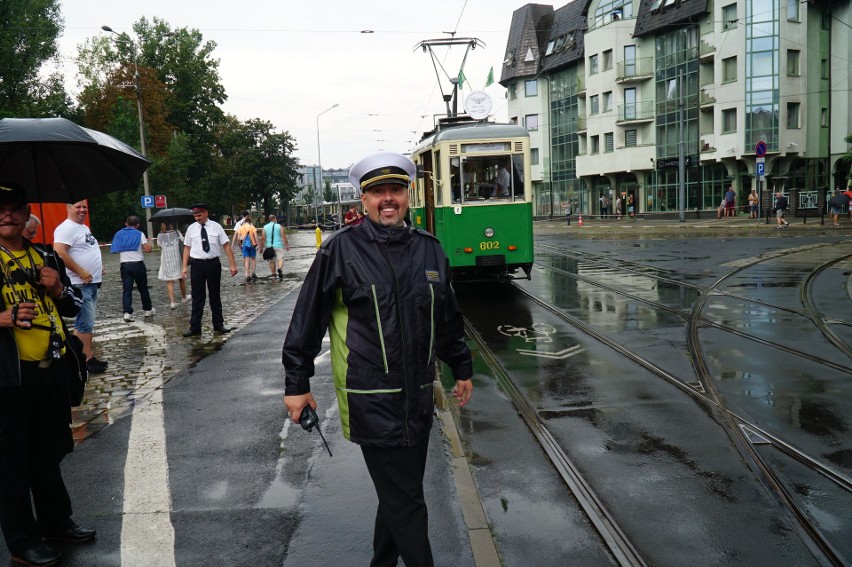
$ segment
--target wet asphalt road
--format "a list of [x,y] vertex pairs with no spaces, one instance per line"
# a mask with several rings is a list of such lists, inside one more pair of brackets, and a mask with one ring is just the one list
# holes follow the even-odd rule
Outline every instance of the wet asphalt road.
[[[754,474],[714,405],[695,398],[716,387],[726,408],[760,430],[794,446],[825,469],[817,473],[760,438],[753,447],[844,561],[852,561],[848,532],[852,520],[850,492],[825,479],[826,469],[848,480],[852,461],[849,331],[852,326],[849,286],[852,250],[845,235],[799,234],[793,237],[662,239],[637,237],[631,241],[588,239],[550,227],[550,235],[538,231],[537,267],[530,282],[517,282],[517,286],[457,286],[466,315],[498,362],[533,408],[541,425],[577,467],[647,563],[666,565],[699,564],[819,564],[785,513]],[[577,564],[612,564],[615,558],[553,471],[543,450],[506,396],[506,388],[494,385],[493,370],[480,362],[477,369],[477,405],[462,410],[461,431],[471,453],[474,475],[506,565],[520,565],[533,556],[543,564],[559,564],[566,557],[583,557]],[[845,351],[816,331],[800,298],[804,287]],[[703,299],[695,346],[688,339],[692,310]],[[624,351],[647,359],[658,371],[652,372],[624,356]],[[695,372],[691,356],[702,356],[707,375]],[[519,289],[542,299],[546,307],[532,303]],[[812,281],[806,275],[826,265]]]
[[[293,429],[283,415],[280,350],[297,288],[314,254],[313,233],[296,234],[285,281],[250,284],[222,277],[226,324],[237,329],[223,338],[210,334],[208,313],[202,338],[181,339],[190,307],[169,311],[153,258],[147,261],[157,315],[128,325],[121,321],[120,282],[108,278],[101,295],[95,354],[110,363],[110,371],[93,379],[85,407],[74,414],[81,445],[63,464],[79,522],[100,530],[95,545],[66,548],[70,565],[367,565],[375,497],[357,449],[340,435],[327,358],[319,357],[315,393],[320,399],[322,428],[335,457],[329,458],[317,435]],[[511,359],[508,366],[568,454],[578,462],[646,558],[657,564],[816,564],[736,453],[714,417],[676,389],[573,328],[560,335],[561,347],[582,346],[583,352],[561,360]],[[614,565],[613,557],[481,357],[476,354],[475,400],[459,414],[460,429],[484,508],[505,565]],[[580,272],[669,306],[673,311],[652,309],[582,282],[538,269],[526,287],[562,307],[581,297],[575,316],[649,356],[687,384],[695,381],[689,361],[684,359],[683,312],[701,295],[666,282],[653,291],[642,277],[588,265]],[[772,426],[782,422],[791,437],[797,419],[830,411],[831,423],[797,428],[805,436],[837,447],[834,466],[850,467],[843,451],[850,446],[848,392],[837,391],[804,410],[780,403],[772,377],[790,364],[710,326],[702,331],[702,342],[725,397]],[[838,234],[789,234],[782,238],[754,239],[735,233],[707,239],[658,240],[655,232],[624,240],[571,239],[570,249],[613,260],[618,265],[639,264],[700,287],[709,287],[737,261],[788,248],[841,239]],[[442,437],[433,433],[427,480],[436,565],[473,565]],[[471,318],[481,309],[493,324],[485,339],[497,350],[516,350],[519,338],[505,326],[560,329],[564,322],[503,288],[458,288]],[[730,295],[710,303],[707,317],[795,346],[800,335],[789,319],[777,325],[781,310],[744,311]],[[848,504],[824,502],[830,488],[766,447],[762,448],[812,497],[812,513],[840,534],[849,531]],[[850,268],[839,266],[814,284],[820,311],[849,314],[849,295],[834,295]],[[553,225],[538,225],[539,259],[569,270],[572,263],[553,256],[553,248],[564,248],[570,236]],[[767,286],[781,303],[797,299],[787,268],[778,265],[756,278],[763,283],[780,277],[786,284]],[[739,294],[758,293],[740,279],[728,285]],[[824,356],[843,364],[835,350],[817,349]],[[488,298],[486,308],[470,303],[470,295]],[[107,256],[108,270],[117,276],[117,261]],[[846,325],[833,325],[849,344]],[[744,371],[743,360],[756,363]]]

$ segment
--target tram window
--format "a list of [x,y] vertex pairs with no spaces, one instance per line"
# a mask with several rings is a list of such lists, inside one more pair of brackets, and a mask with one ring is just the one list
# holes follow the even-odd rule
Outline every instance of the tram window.
[[[507,200],[513,200],[515,195],[523,195],[523,160],[519,158],[517,164],[509,155],[501,156],[468,157],[464,162],[461,172],[461,185],[464,189],[462,199],[464,203],[479,202],[492,199]],[[516,171],[519,167],[521,171]]]
[[450,161],[450,183],[452,202],[455,203],[460,203],[462,199],[462,191],[460,165],[460,158],[454,156]]

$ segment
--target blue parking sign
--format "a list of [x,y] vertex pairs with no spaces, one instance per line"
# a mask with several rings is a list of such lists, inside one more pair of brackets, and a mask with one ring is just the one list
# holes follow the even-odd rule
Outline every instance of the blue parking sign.
[[155,208],[155,203],[154,196],[148,195],[143,195],[141,198],[141,206],[144,208]]
[[756,166],[756,170],[757,176],[761,177],[765,175],[765,163],[757,163]]

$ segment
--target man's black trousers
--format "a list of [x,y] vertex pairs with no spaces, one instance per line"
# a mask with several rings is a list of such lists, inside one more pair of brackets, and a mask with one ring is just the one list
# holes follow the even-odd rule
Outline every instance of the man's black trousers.
[[391,448],[361,447],[366,464],[374,484],[379,501],[376,517],[373,545],[374,551],[371,567],[397,566],[397,560],[401,556],[407,567],[432,567],[433,561],[428,535],[428,515],[424,496],[423,483],[429,440],[428,434],[422,441],[411,447],[395,447]]
[[[21,362],[22,386],[0,388],[0,524],[10,553],[16,554],[40,543],[43,532],[60,532],[67,528],[72,513],[71,502],[61,475],[60,464],[63,457],[74,448],[70,427],[71,413],[67,392],[62,385],[68,370],[65,360],[59,359],[46,369],[38,368],[38,362]],[[33,514],[34,507],[37,519]]]
[[210,298],[210,305],[213,327],[216,328],[224,326],[224,322],[220,292],[221,274],[222,269],[220,260],[216,258],[208,260],[190,259],[190,275],[192,303],[192,309],[190,323],[191,329],[200,329],[202,316],[208,291]]

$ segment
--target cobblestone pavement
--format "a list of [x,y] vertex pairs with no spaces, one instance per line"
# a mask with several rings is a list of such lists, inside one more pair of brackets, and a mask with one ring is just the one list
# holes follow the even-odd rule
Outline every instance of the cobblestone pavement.
[[[187,370],[201,358],[216,351],[231,335],[213,335],[208,300],[202,321],[201,337],[183,338],[180,334],[188,328],[191,305],[178,303],[177,309],[170,310],[164,282],[157,279],[160,261],[158,249],[145,257],[148,275],[148,285],[156,312],[153,317],[143,318],[138,290],[133,292],[134,322],[123,321],[122,292],[118,255],[109,253],[107,246],[102,251],[105,270],[103,285],[99,291],[93,348],[95,357],[109,363],[105,373],[90,375],[82,406],[74,409],[72,425],[75,439],[78,443],[99,429],[130,413],[135,405],[178,373]],[[234,332],[241,330],[301,283],[316,253],[315,232],[299,231],[288,235],[291,248],[285,255],[284,280],[269,279],[268,263],[258,258],[257,274],[259,279],[253,283],[245,282],[241,255],[236,255],[238,274],[231,279],[226,256],[222,256],[223,271],[221,292],[225,323]],[[175,294],[179,299],[179,289],[176,284]]]

